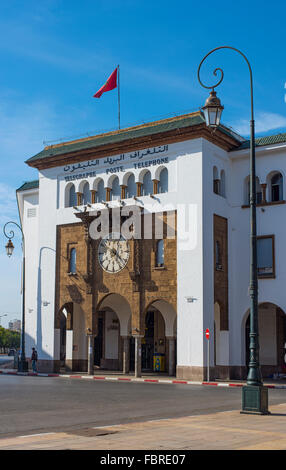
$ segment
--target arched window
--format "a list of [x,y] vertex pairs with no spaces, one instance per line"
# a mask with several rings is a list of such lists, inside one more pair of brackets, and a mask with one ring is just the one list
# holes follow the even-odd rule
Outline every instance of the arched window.
[[[256,203],[259,204],[262,202],[262,191],[259,179],[259,177],[256,177]],[[245,202],[248,206],[250,203],[250,178],[249,176],[246,180],[246,187],[247,185],[246,193],[246,197]]]
[[82,204],[85,205],[91,202],[91,193],[90,189],[89,184],[90,183],[86,182],[83,187],[83,191]]
[[165,168],[163,168],[160,173],[160,179],[158,185],[158,191],[159,193],[163,193],[168,192],[168,170]]
[[137,186],[136,188],[135,178],[133,174],[131,174],[128,178],[127,183],[126,194],[126,198],[130,198],[134,196],[136,196],[137,192]]
[[150,171],[147,171],[144,176],[143,178],[142,195],[144,196],[149,195],[153,193],[153,184],[151,179],[151,175]]
[[105,201],[106,198],[104,186],[104,181],[101,179],[98,183],[97,187],[96,198],[96,202],[99,203],[103,201]]
[[111,195],[111,200],[120,200],[121,192],[121,191],[119,183],[119,178],[116,176],[113,180],[112,184]]
[[220,194],[222,197],[226,197],[225,186],[225,171],[223,170],[221,170],[220,185]]
[[271,179],[271,201],[273,202],[278,201],[282,201],[283,199],[283,178],[281,174],[282,173],[276,173]]
[[158,240],[156,246],[156,265],[157,267],[161,267],[164,266],[164,240],[162,239],[160,240]]
[[75,274],[76,272],[76,250],[77,249],[73,248],[70,250],[69,265],[69,273]]
[[214,166],[213,169],[213,192],[218,195],[220,194],[220,180],[218,175],[218,171],[216,166]]
[[69,196],[68,203],[68,207],[72,207],[77,205],[77,196],[75,190],[75,186],[72,184],[69,190]]

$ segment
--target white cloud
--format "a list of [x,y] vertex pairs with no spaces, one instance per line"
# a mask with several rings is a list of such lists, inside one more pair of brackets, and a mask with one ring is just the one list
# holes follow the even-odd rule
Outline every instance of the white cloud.
[[[264,133],[273,130],[285,127],[286,129],[286,117],[279,114],[266,112],[258,112],[255,117],[255,130],[256,134],[259,133]],[[231,124],[234,129],[240,134],[244,136],[249,136],[250,132],[250,125],[249,120],[241,119]]]

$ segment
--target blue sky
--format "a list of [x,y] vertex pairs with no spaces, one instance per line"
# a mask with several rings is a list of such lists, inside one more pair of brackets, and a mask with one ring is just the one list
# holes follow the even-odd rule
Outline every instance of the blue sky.
[[[261,1],[219,2],[183,0],[176,2],[157,0],[85,0],[81,2],[74,0],[10,0],[0,4],[0,153],[1,159],[0,188],[0,205],[1,242],[3,247],[6,241],[1,231],[6,220],[17,220],[15,190],[24,181],[36,178],[38,173],[24,164],[24,160],[41,150],[44,142],[117,128],[117,90],[103,94],[99,100],[92,97],[119,63],[120,65],[121,101],[121,120],[122,126],[196,110],[203,105],[208,93],[197,82],[197,67],[203,56],[211,49],[221,45],[229,45],[240,49],[247,55],[253,67],[255,112],[257,134],[286,132],[286,104],[284,96],[286,92],[285,29],[286,5],[284,1],[276,1],[274,5]],[[224,105],[223,122],[244,135],[248,134],[249,106],[249,77],[247,67],[238,54],[230,51],[220,51],[211,57],[202,70],[202,75],[210,85],[214,67],[222,67],[226,77],[217,91]],[[2,325],[6,325],[8,319],[20,316],[21,302],[19,289],[21,252],[19,237],[15,253],[10,260],[0,249],[1,276],[0,315],[9,311],[9,316],[2,319]]]

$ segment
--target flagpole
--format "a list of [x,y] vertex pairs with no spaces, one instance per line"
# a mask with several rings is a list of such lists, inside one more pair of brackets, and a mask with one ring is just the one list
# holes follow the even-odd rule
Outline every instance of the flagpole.
[[120,85],[119,68],[119,64],[118,67],[118,95],[118,127],[120,130]]

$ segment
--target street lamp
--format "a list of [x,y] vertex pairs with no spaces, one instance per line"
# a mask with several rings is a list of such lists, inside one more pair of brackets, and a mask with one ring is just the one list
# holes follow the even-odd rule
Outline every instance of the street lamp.
[[268,407],[268,388],[263,386],[259,362],[258,319],[258,289],[257,266],[257,241],[256,218],[256,186],[255,153],[254,118],[253,93],[253,83],[252,70],[249,62],[245,55],[238,49],[228,46],[220,46],[210,51],[201,61],[198,68],[198,81],[204,88],[212,90],[203,108],[206,124],[215,131],[219,126],[223,107],[218,99],[214,90],[223,81],[224,75],[222,68],[216,68],[213,73],[216,77],[218,70],[220,73],[220,79],[214,86],[207,86],[202,83],[200,77],[200,70],[203,63],[208,56],[214,52],[221,49],[228,49],[233,50],[241,55],[247,63],[250,75],[251,120],[250,121],[250,284],[249,288],[250,298],[250,355],[249,370],[247,378],[247,384],[242,389],[242,413],[255,414],[269,414]]
[[20,359],[18,363],[18,372],[28,372],[28,363],[25,356],[25,241],[23,232],[21,227],[16,222],[10,221],[4,225],[3,231],[6,238],[8,238],[8,242],[5,247],[6,248],[6,252],[9,258],[10,258],[13,252],[14,248],[12,241],[15,235],[13,230],[7,231],[6,227],[10,224],[14,225],[21,231],[22,237],[23,264],[23,271],[22,280],[23,284],[22,293],[22,319],[21,342],[21,355]]

